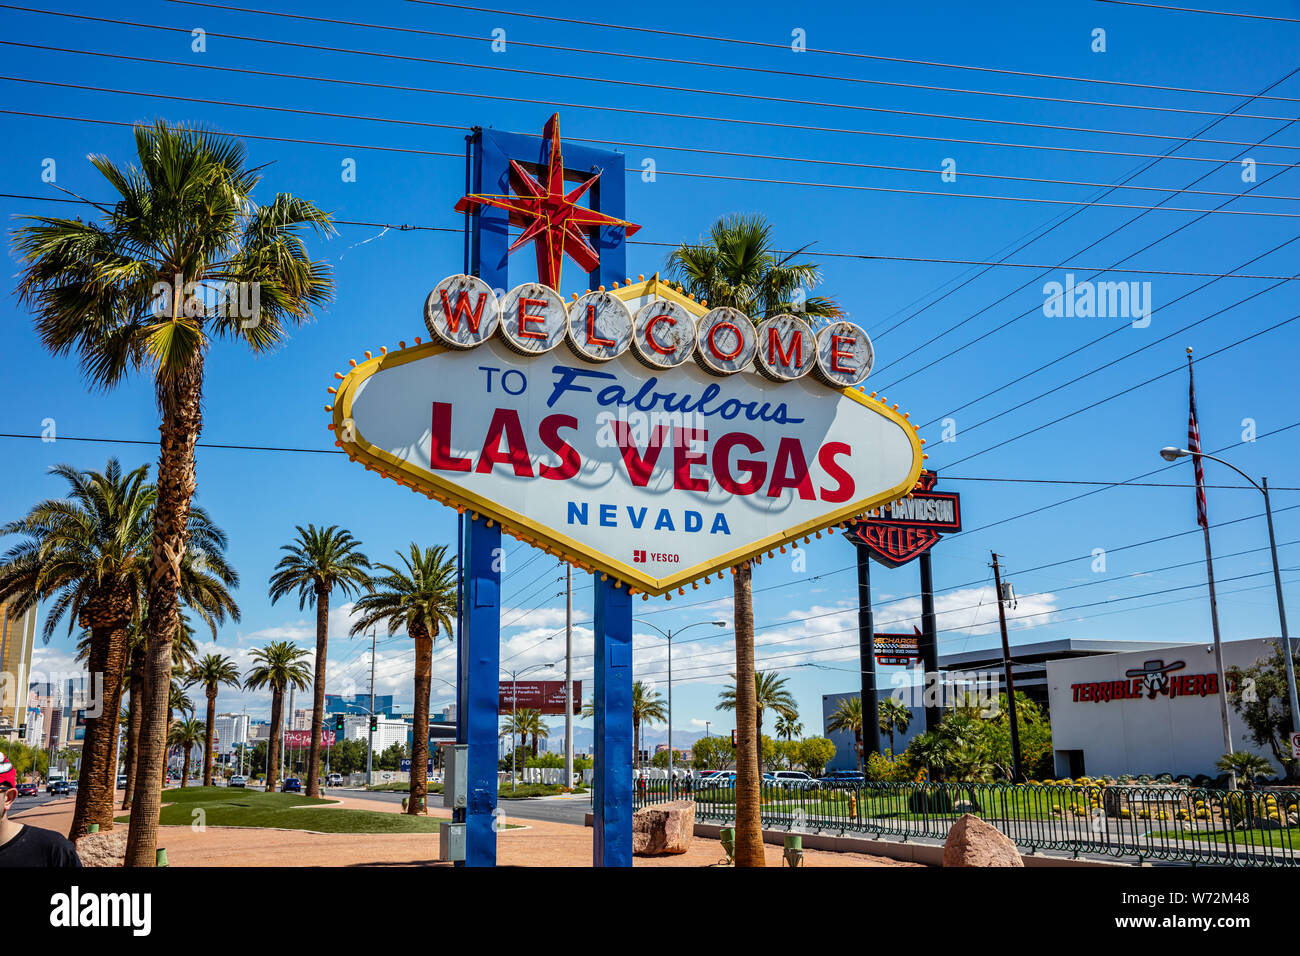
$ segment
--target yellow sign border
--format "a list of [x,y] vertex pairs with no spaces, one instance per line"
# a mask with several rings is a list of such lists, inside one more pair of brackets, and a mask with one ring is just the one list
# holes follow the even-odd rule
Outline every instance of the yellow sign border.
[[[882,399],[867,396],[856,389],[827,388],[896,423],[908,437],[913,452],[909,480],[878,494],[855,501],[819,517],[662,578],[648,576],[636,568],[593,550],[551,528],[429,472],[422,471],[365,440],[358,432],[350,442],[343,439],[343,423],[351,417],[352,404],[359,384],[378,372],[453,350],[430,341],[393,352],[384,351],[335,376],[342,380],[331,407],[335,444],[367,468],[442,503],[499,522],[507,533],[581,568],[628,583],[632,592],[640,591],[657,596],[707,578],[726,569],[842,523],[880,505],[910,496],[924,467],[924,455],[916,427]],[[707,312],[700,304],[672,289],[656,277],[611,291],[620,298],[631,299],[650,293],[674,300],[699,316]]]

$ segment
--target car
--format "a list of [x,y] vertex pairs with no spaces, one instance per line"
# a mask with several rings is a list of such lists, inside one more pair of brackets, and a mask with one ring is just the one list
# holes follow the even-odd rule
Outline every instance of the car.
[[74,780],[70,780],[67,785],[69,794],[76,794],[78,791],[78,781]]
[[302,783],[300,779],[295,777],[291,777],[284,780],[282,786],[282,792],[302,792]]
[[36,782],[26,782],[24,783],[19,783],[16,788],[18,796],[37,796],[39,791]]
[[54,795],[67,795],[70,791],[70,787],[68,781],[64,780],[51,781],[47,787],[47,792]]
[[779,770],[771,774],[771,782],[786,789],[807,789],[816,786],[818,782],[808,774],[800,771]]
[[862,772],[840,770],[831,772],[820,778],[817,782],[822,788],[847,787],[862,786],[865,782],[865,776]]
[[337,787],[342,786],[343,778],[341,774],[333,771],[332,773],[328,774],[326,780],[326,785],[330,787]]
[[116,789],[125,789],[127,781],[127,774],[118,774],[116,782]]
[[241,775],[234,775],[229,779],[228,786],[231,787],[246,788],[247,784],[247,780],[245,776]]
[[736,780],[736,771],[716,771],[706,778],[699,781],[699,788],[722,787],[734,787]]

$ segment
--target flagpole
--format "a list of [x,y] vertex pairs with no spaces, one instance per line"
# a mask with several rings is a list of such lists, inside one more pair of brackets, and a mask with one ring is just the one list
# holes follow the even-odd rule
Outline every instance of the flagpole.
[[[1219,700],[1225,755],[1234,753],[1230,728],[1226,682],[1213,567],[1211,542],[1207,518],[1200,521],[1203,533],[1210,604],[1215,660],[1219,690]],[[1194,425],[1194,434],[1188,436],[1195,440],[1194,452],[1199,456],[1201,449],[1198,421],[1196,417],[1192,349],[1188,346],[1187,351],[1191,413],[1189,428]],[[1198,495],[1204,496],[1202,476],[1199,460],[1194,459],[1197,490]],[[1235,789],[1236,777],[1235,772],[1231,775],[1232,789]]]

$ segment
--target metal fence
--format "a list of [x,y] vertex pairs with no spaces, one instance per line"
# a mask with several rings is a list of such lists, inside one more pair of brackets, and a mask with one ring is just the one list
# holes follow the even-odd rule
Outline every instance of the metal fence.
[[[811,833],[820,832],[944,840],[952,824],[964,813],[972,813],[996,827],[1023,849],[1062,851],[1080,856],[1223,866],[1300,866],[1300,791],[1288,789],[1214,790],[1181,786],[1032,785],[870,782],[846,786],[789,786],[766,782],[761,786],[761,816],[763,827]],[[637,781],[634,801],[637,808],[678,799],[694,800],[697,822],[729,823],[734,820],[735,795],[733,786],[704,787],[697,781]]]

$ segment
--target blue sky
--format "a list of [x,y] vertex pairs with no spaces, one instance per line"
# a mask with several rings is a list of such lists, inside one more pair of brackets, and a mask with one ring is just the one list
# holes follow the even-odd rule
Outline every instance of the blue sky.
[[[1099,188],[972,175],[1117,183],[1151,161],[1124,153],[1163,154],[1245,98],[1096,84],[830,55],[820,49],[1210,91],[1257,93],[1296,69],[1297,25],[1079,2],[926,11],[750,3],[736,10],[670,1],[655,7],[654,26],[776,44],[776,48],[667,37],[399,1],[313,4],[311,16],[467,35],[454,39],[162,2],[101,5],[64,0],[57,11],[176,28],[172,31],[0,9],[3,38],[72,52],[5,47],[5,109],[126,124],[161,116],[247,136],[251,160],[266,165],[262,200],[283,189],[312,199],[344,220],[457,228],[464,129],[475,124],[538,133],[555,107],[489,96],[578,104],[559,108],[564,136],[618,143],[628,156],[627,211],[649,244],[695,239],[718,215],[762,211],[785,247],[810,246],[830,293],[874,336],[878,367],[869,381],[920,422],[943,486],[961,491],[967,531],[935,549],[942,650],[978,649],[995,641],[988,554],[997,549],[1021,599],[1011,622],[1016,643],[1057,638],[1209,640],[1208,602],[1201,587],[1079,609],[1074,607],[1204,582],[1199,559],[1199,534],[1117,551],[1132,543],[1196,529],[1189,487],[1116,487],[1058,506],[1093,486],[961,479],[1129,480],[1163,467],[1155,451],[1186,439],[1186,345],[1202,356],[1297,314],[1295,283],[1233,278],[1208,284],[1208,278],[1118,272],[1105,278],[1148,282],[1155,311],[1144,329],[1120,319],[1046,317],[1043,284],[1131,257],[1131,269],[1286,276],[1300,271],[1296,243],[1259,257],[1296,235],[1296,218],[1159,211],[1088,208],[1009,257],[1017,262],[1077,267],[1037,270],[851,258],[853,254],[992,261],[1074,212],[1078,205],[959,198],[948,192],[1085,203]],[[337,298],[275,354],[258,358],[219,343],[208,360],[204,442],[329,449],[324,391],[347,358],[424,333],[420,307],[430,287],[462,265],[459,233],[340,225],[338,237],[311,245],[335,267]],[[200,449],[199,500],[230,534],[244,620],[223,628],[215,647],[246,662],[249,649],[277,637],[313,644],[314,616],[266,599],[266,578],[297,523],[343,524],[380,560],[411,541],[453,544],[455,515],[332,455]],[[72,360],[49,357],[11,294],[0,315],[6,386],[0,432],[33,436],[52,418],[59,441],[0,438],[0,517],[7,521],[61,488],[46,472],[56,461],[100,469],[111,453],[131,465],[156,461],[156,447],[72,442],[73,436],[154,440],[157,418],[150,385],[141,379],[109,394],[89,392]],[[808,548],[804,569],[769,560],[755,571],[758,658],[788,675],[808,732],[820,729],[820,696],[857,683],[853,551],[836,536]],[[1204,445],[1283,489],[1298,487],[1295,429],[1241,444],[1248,419],[1260,436],[1298,421],[1293,365],[1299,322],[1263,334],[1197,366]],[[1115,191],[1101,202],[1208,209],[1248,189],[1238,157],[1255,158],[1262,196],[1300,196],[1296,162],[1300,126],[1281,129],[1300,109],[1300,74],[1239,110],[1258,118],[1227,117],[1176,155],[1223,159],[1223,164],[1163,159],[1130,184],[1223,194]],[[2,193],[65,198],[52,184],[96,200],[108,194],[86,154],[130,160],[130,127],[0,113]],[[525,548],[508,552],[503,658],[515,666],[562,661],[563,604],[554,560]],[[1272,636],[1277,630],[1262,518],[1214,530],[1224,637]],[[698,627],[674,649],[675,726],[683,737],[732,726],[713,706],[731,664],[730,630]],[[910,630],[918,607],[916,566],[875,573],[878,626]],[[368,684],[368,643],[346,637],[347,607],[337,601],[331,637],[330,692]],[[664,629],[731,615],[725,582],[669,605],[658,599],[637,608]],[[411,644],[402,637],[379,645],[377,690],[410,702]],[[1222,523],[1261,512],[1255,491],[1210,490],[1210,520]],[[663,644],[644,627],[637,673],[664,688]],[[0,198],[3,219],[79,208],[27,199]],[[1297,214],[1295,199],[1242,197],[1226,210]],[[628,264],[633,275],[662,267],[665,248],[633,243]],[[38,668],[67,669],[71,641],[62,634],[38,652]],[[615,58],[632,52],[782,72],[763,73]],[[429,93],[232,72],[258,70],[445,91]],[[216,34],[388,53],[386,58],[260,43]],[[1160,107],[1143,110],[988,95],[992,92]],[[852,106],[841,108],[712,95],[708,89]],[[1278,542],[1300,539],[1296,510],[1277,514]],[[644,24],[643,7],[604,8],[610,23]],[[264,713],[268,698],[229,692],[221,703]],[[576,575],[575,620],[588,621],[592,589]],[[401,120],[380,122],[248,108],[256,105]],[[1184,462],[1145,480],[1186,485],[1192,469]],[[682,152],[671,146],[805,159],[799,162]],[[1251,12],[1296,16],[1296,4],[1257,0]],[[1069,147],[1072,151],[974,145],[957,139]],[[966,403],[1078,348],[1062,360],[978,402]],[[434,674],[450,679],[453,650],[443,643]],[[984,91],[984,95],[853,81],[857,79]],[[1211,464],[1210,483],[1239,485],[1236,476]],[[1278,490],[1275,508],[1300,506],[1295,490]],[[104,52],[178,62],[164,65],[91,55]],[[550,14],[555,8],[520,0],[511,10]],[[1298,568],[1300,550],[1287,543],[1282,567]],[[586,53],[529,48],[520,41],[575,47]],[[1065,384],[1147,344],[1148,348],[1074,383]],[[206,50],[194,52],[191,29],[206,30]],[[1092,52],[1094,29],[1105,29],[1106,52]],[[809,50],[790,50],[793,31],[803,31]],[[916,173],[824,163],[913,167]],[[505,29],[505,51],[489,46],[496,28]],[[589,633],[579,628],[578,653],[590,655]],[[434,702],[451,698],[448,685],[434,682]],[[944,160],[955,161],[957,181],[943,181]],[[618,81],[682,87],[681,91],[632,87]],[[870,110],[977,117],[969,121]],[[950,417],[956,440],[940,440]]]

